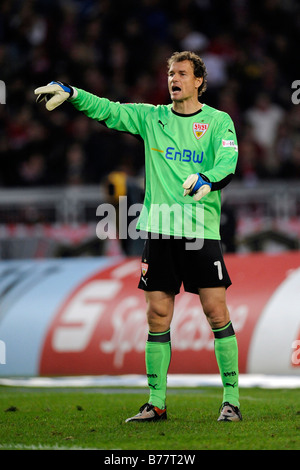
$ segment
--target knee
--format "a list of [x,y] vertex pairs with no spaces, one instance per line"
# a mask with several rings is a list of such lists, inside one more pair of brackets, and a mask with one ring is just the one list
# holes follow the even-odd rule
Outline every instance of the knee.
[[203,310],[211,327],[216,329],[224,326],[230,321],[230,317],[228,309],[225,300],[208,300],[202,304]]
[[160,332],[168,330],[170,326],[172,315],[171,311],[162,303],[158,301],[148,302],[147,313],[147,318],[148,322],[149,330],[153,332]]

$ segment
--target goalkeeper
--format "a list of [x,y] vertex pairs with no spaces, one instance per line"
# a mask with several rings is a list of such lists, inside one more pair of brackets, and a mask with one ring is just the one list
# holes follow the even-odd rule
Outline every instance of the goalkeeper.
[[[142,103],[122,104],[98,97],[85,91],[60,82],[52,82],[48,85],[35,90],[38,102],[45,100],[47,109],[51,111],[67,100],[89,117],[103,123],[109,128],[138,135],[143,139],[145,148],[145,171],[146,179],[144,204],[136,227],[148,233],[142,255],[141,272],[139,287],[145,291],[149,332],[145,347],[145,358],[149,389],[149,399],[135,416],[128,418],[125,422],[162,420],[167,418],[166,405],[167,375],[171,357],[171,327],[175,298],[183,284],[185,291],[198,295],[204,312],[214,335],[215,354],[223,385],[223,398],[220,409],[219,421],[238,421],[242,419],[240,411],[238,379],[238,346],[226,301],[226,289],[232,284],[223,259],[220,238],[221,189],[229,183],[235,171],[238,153],[236,135],[233,123],[229,115],[199,101],[207,86],[205,65],[199,56],[188,51],[174,53],[168,60],[168,85],[171,101],[169,105],[156,106]],[[162,208],[169,209],[168,213],[161,212]],[[169,216],[173,210],[175,217]]]

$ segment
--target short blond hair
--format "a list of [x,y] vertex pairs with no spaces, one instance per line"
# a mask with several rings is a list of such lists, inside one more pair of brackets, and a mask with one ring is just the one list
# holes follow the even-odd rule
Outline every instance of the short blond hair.
[[174,52],[167,62],[168,67],[168,71],[174,62],[179,62],[183,61],[188,60],[192,63],[194,74],[197,78],[203,78],[203,81],[198,90],[198,96],[200,96],[206,91],[207,87],[207,72],[206,67],[202,59],[196,53],[189,51],[184,51],[180,52]]

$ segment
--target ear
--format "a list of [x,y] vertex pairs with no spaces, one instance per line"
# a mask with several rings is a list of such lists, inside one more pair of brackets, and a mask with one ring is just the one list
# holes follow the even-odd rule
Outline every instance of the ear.
[[202,78],[204,77],[196,77],[195,82],[195,88],[199,89],[202,84],[204,79]]

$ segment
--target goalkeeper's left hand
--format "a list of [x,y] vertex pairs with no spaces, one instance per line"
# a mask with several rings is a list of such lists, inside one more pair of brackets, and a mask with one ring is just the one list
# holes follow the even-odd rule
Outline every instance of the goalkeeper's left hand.
[[208,194],[211,190],[212,185],[208,178],[202,174],[198,173],[189,175],[183,184],[184,192],[184,196],[188,195],[193,196],[194,201],[199,201],[203,197]]
[[46,107],[48,111],[52,111],[59,106],[65,101],[74,95],[74,89],[69,85],[59,81],[51,81],[48,85],[44,86],[38,88],[34,90],[35,95],[38,95],[36,101],[38,103],[44,100],[46,101]]

